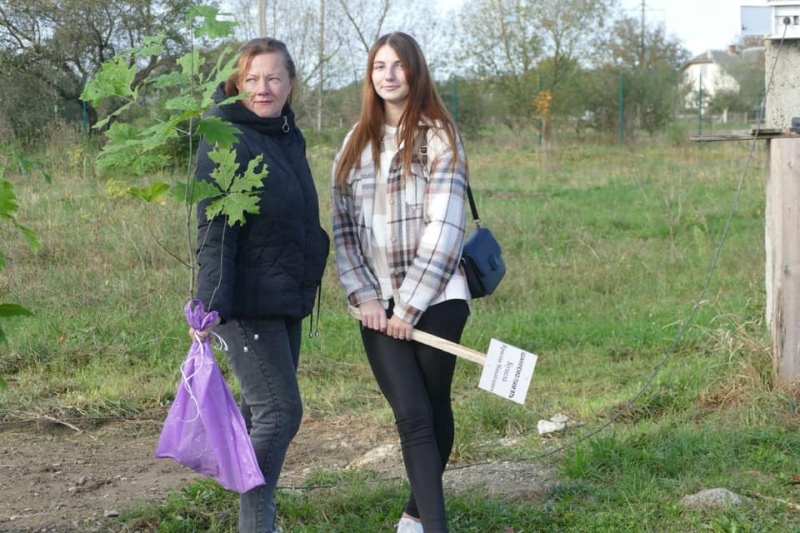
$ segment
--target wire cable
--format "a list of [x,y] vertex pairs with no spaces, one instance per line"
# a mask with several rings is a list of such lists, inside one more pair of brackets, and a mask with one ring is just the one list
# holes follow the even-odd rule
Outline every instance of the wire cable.
[[609,420],[598,428],[580,437],[551,450],[526,459],[520,459],[512,462],[526,462],[533,461],[550,456],[575,446],[597,435],[612,425],[635,404],[650,387],[657,376],[674,354],[676,349],[689,327],[694,321],[709,288],[724,248],[734,216],[738,209],[742,192],[757,144],[766,105],[766,100],[771,88],[777,63],[783,46],[788,25],[785,25],[770,72],[765,91],[760,107],[755,131],[742,174],[739,180],[733,204],[714,256],[709,268],[709,272],[703,287],[697,298],[691,311],[663,358],[656,366],[654,370],[637,393]]
[[[732,225],[733,219],[738,210],[742,193],[759,138],[766,105],[766,100],[771,88],[777,64],[784,43],[788,25],[785,25],[770,72],[759,110],[755,131],[743,170],[739,179],[734,200],[703,286],[687,318],[682,325],[663,358],[656,366],[637,393],[609,420],[590,432],[548,451],[525,458],[503,461],[510,463],[534,462],[566,450],[590,439],[614,424],[621,417],[628,412],[651,386],[658,375],[674,355],[679,344],[694,321],[704,300],[715,274]],[[277,487],[277,489],[309,491],[336,487],[340,484],[328,484],[304,487]],[[446,471],[462,470],[493,463],[491,461],[483,461],[464,465],[448,466]],[[388,479],[374,481],[390,481]]]

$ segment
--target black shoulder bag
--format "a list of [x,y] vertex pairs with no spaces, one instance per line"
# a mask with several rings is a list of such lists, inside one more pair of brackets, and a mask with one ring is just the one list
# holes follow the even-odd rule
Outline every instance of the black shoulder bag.
[[473,299],[483,297],[493,293],[503,278],[506,272],[506,266],[502,256],[501,246],[493,234],[488,228],[482,227],[470,186],[467,183],[467,193],[473,219],[477,228],[472,232],[464,243],[461,260],[466,276],[470,293]]
[[[482,227],[476,206],[469,183],[467,183],[467,194],[473,219],[477,228],[467,237],[462,250],[461,263],[467,278],[468,288],[473,299],[484,297],[493,293],[503,278],[506,272],[506,266],[502,256],[501,246],[493,234],[488,228]],[[427,128],[422,128],[421,143],[419,152],[423,165],[427,167]]]

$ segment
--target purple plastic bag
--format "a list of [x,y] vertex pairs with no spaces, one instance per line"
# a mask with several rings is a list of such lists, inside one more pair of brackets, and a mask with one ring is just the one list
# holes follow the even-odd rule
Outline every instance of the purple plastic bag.
[[[172,459],[196,472],[215,478],[223,488],[242,493],[265,483],[254,452],[242,415],[214,358],[210,336],[200,342],[195,339],[181,368],[182,379],[164,425],[155,457]],[[185,310],[188,324],[199,332],[207,328],[217,319],[217,311],[205,312],[201,301],[193,300],[186,305]]]

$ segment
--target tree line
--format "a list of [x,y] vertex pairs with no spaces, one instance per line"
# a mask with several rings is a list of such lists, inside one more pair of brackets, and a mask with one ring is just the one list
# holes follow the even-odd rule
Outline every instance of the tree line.
[[[680,68],[690,57],[684,45],[662,27],[626,14],[614,0],[465,0],[456,8],[446,11],[427,0],[267,0],[262,16],[257,1],[230,0],[220,10],[237,23],[236,41],[257,37],[263,24],[267,34],[287,42],[297,64],[300,84],[294,103],[299,119],[307,128],[348,127],[356,120],[369,45],[384,32],[399,30],[412,34],[423,46],[444,97],[463,130],[472,133],[496,124],[518,129],[538,128],[542,134],[555,125],[615,132],[623,125],[626,131],[657,132],[684,109],[690,89],[682,81]],[[146,36],[163,35],[165,47],[137,66],[136,75],[143,80],[154,73],[174,68],[175,60],[195,45],[211,58],[229,43],[194,38],[184,21],[189,8],[199,4],[219,8],[218,2],[195,2],[188,0],[121,0],[113,3],[81,0],[0,0],[0,140],[37,141],[57,121],[77,122],[88,128],[113,111],[113,100],[99,110],[79,99],[84,88],[108,60],[132,47],[144,46]],[[753,95],[724,94],[717,105],[738,106],[737,98],[752,99]],[[758,74],[742,68],[738,74],[756,91],[763,78],[753,83]],[[153,87],[152,104],[158,107],[159,91]]]

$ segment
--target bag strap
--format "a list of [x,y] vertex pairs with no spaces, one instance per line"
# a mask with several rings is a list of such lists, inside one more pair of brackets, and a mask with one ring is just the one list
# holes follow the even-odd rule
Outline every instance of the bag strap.
[[[421,136],[419,150],[419,155],[421,162],[425,168],[427,168],[428,158],[427,132],[429,127],[424,126],[420,128]],[[481,222],[469,182],[467,182],[467,194],[471,212],[474,221],[477,227],[481,227],[480,222]]]
[[467,194],[473,219],[477,227],[479,228],[481,227],[480,223],[481,223],[480,217],[479,217],[476,205],[469,183],[467,183]]

